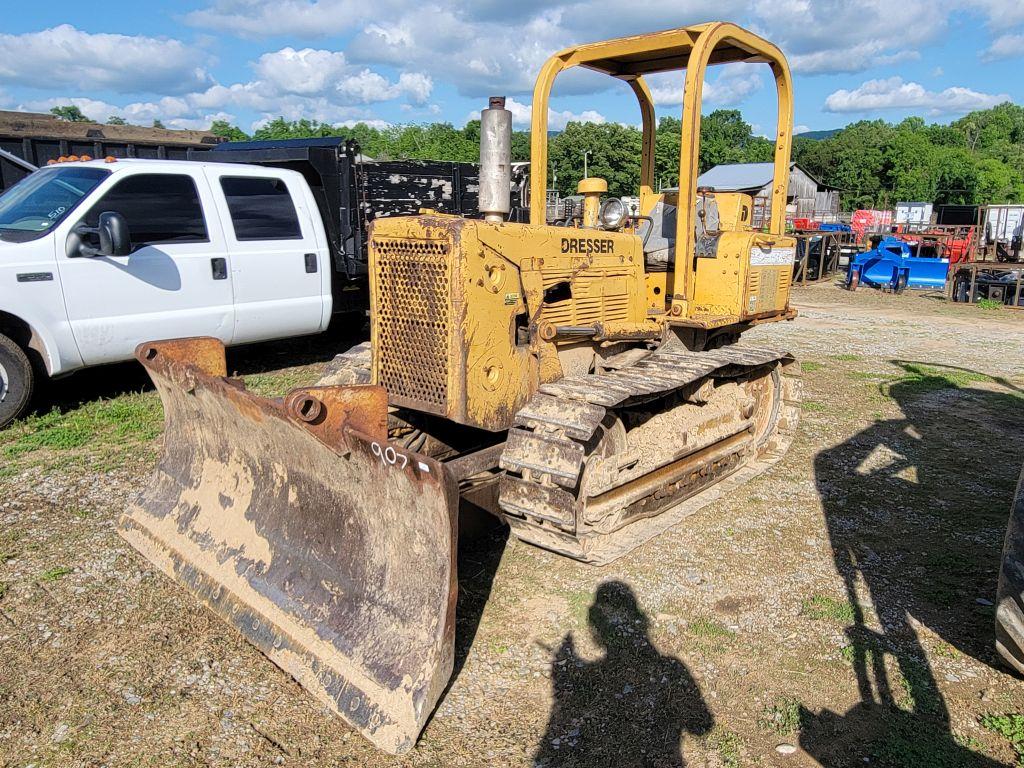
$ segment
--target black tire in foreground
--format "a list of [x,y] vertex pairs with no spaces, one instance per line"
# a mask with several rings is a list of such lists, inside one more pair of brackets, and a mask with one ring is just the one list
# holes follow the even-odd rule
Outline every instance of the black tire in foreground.
[[8,337],[0,334],[0,430],[25,412],[31,399],[34,384],[35,372],[29,359],[23,350]]
[[1024,675],[1024,472],[1022,472],[1011,509],[1000,567],[997,596],[996,623],[996,649],[1005,661],[1019,673]]

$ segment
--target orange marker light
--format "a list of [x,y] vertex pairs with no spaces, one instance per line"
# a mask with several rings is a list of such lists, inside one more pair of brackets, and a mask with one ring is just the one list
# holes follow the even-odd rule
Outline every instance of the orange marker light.
[[89,155],[82,155],[80,159],[82,160],[80,161],[86,162],[91,161],[93,158]]
[[104,160],[104,162],[109,163],[113,163],[117,162],[117,158],[113,156],[106,156]]

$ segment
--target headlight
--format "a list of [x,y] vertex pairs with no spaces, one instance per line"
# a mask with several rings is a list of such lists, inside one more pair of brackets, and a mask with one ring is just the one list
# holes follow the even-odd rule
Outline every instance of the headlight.
[[602,227],[607,230],[614,230],[619,229],[624,226],[628,217],[628,211],[626,206],[623,201],[617,198],[609,198],[602,203],[599,212],[599,219]]

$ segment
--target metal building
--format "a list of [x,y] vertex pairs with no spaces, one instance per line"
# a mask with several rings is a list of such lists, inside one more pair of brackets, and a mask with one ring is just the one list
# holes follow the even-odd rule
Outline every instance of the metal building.
[[[698,186],[709,187],[720,192],[739,192],[750,194],[754,199],[753,224],[756,229],[770,220],[771,192],[771,183],[773,176],[773,163],[739,163],[717,165],[699,176],[697,182]],[[839,211],[839,188],[823,184],[795,163],[791,163],[787,203],[787,220],[806,219],[821,222],[836,222]]]

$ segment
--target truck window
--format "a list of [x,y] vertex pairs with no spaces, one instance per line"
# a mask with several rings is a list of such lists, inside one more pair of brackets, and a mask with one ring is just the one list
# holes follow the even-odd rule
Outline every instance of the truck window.
[[84,220],[87,225],[96,227],[100,213],[119,212],[127,221],[133,247],[164,243],[209,242],[203,211],[195,183],[191,176],[179,174],[139,174],[130,176],[118,182],[96,203],[91,207]]
[[43,236],[67,216],[94,189],[109,175],[109,170],[83,166],[62,166],[43,169],[30,175],[0,195],[0,239],[22,242]]
[[302,239],[301,230],[296,210],[285,183],[281,179],[248,177],[222,177],[221,185],[230,212],[236,239],[240,241],[257,240]]

